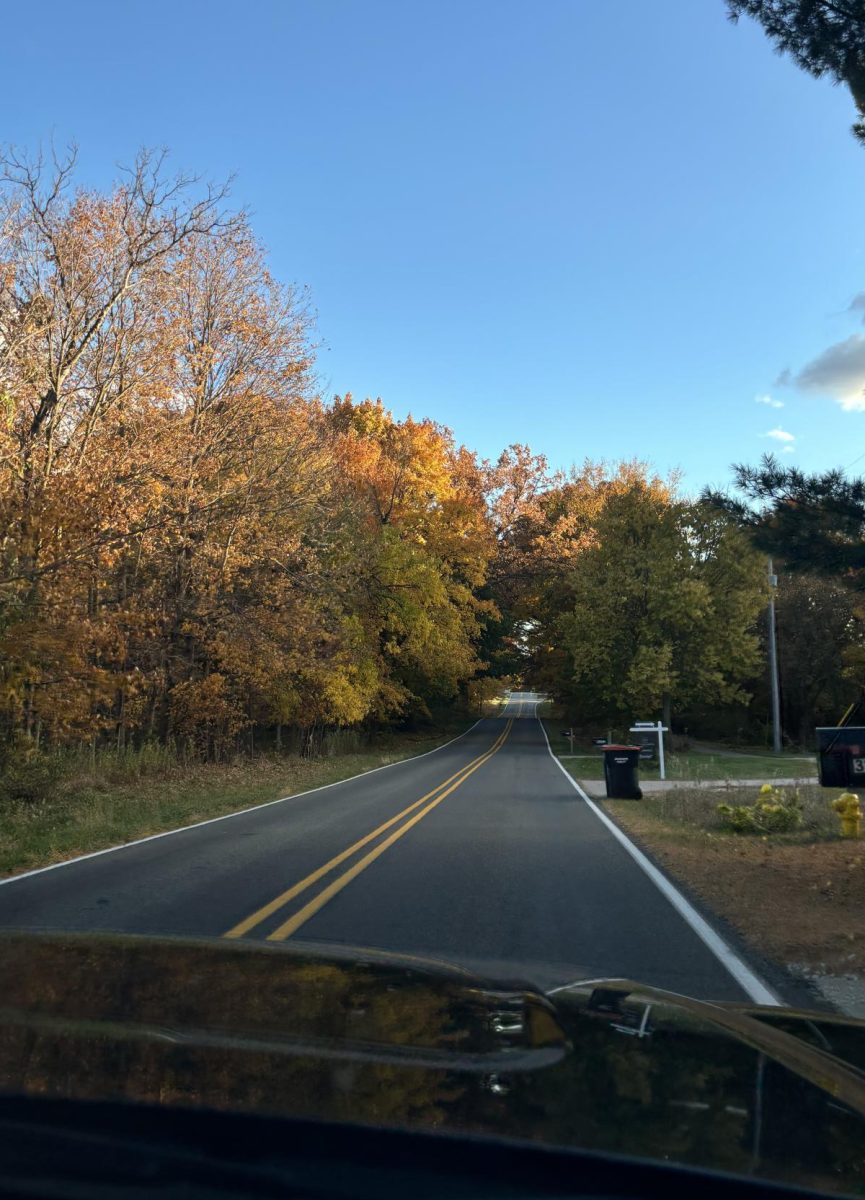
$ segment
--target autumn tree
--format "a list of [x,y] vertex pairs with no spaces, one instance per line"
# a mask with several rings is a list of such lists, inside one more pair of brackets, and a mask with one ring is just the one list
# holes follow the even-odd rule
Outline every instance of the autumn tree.
[[494,546],[484,502],[483,477],[474,456],[454,443],[451,433],[430,420],[395,420],[379,400],[356,403],[348,396],[334,400],[328,419],[338,438],[338,458],[354,517],[354,529],[359,549],[359,617],[376,643],[382,684],[378,700],[379,710],[426,711],[429,701],[450,698],[482,668],[476,649],[485,619],[494,613],[493,605],[479,597]]
[[549,531],[544,502],[562,476],[550,470],[546,457],[534,454],[526,444],[512,444],[493,462],[483,462],[484,484],[488,514],[495,540],[495,551],[490,561],[484,595],[494,602],[498,613],[485,624],[481,652],[494,676],[518,679],[527,667],[526,621],[533,613],[533,603],[541,581],[548,576],[551,561]]
[[224,188],[206,188],[196,200],[191,177],[167,178],[163,156],[142,152],[109,195],[72,188],[74,154],[50,167],[8,151],[0,164],[2,195],[0,223],[0,379],[5,415],[2,443],[0,602],[4,680],[8,720],[30,735],[48,718],[59,727],[89,725],[93,706],[111,688],[99,664],[101,644],[112,635],[94,627],[93,579],[137,528],[147,527],[136,496],[142,464],[133,450],[147,406],[165,385],[161,348],[164,284],[173,258],[192,236],[209,237],[226,224],[220,210]]
[[157,626],[161,649],[156,687],[162,733],[205,727],[204,714],[208,712],[213,735],[234,733],[255,721],[285,714],[285,691],[308,615],[307,581],[313,555],[304,542],[305,529],[316,522],[329,490],[328,465],[316,409],[310,398],[308,318],[303,297],[274,283],[249,228],[242,222],[218,238],[191,238],[174,267],[167,297],[172,368],[170,389],[150,439],[168,473],[158,501],[164,518],[150,543],[149,568],[159,585],[148,590],[147,609]]
[[486,501],[484,470],[447,430],[428,420],[395,421],[382,405],[339,400],[327,408],[315,394],[311,326],[305,294],[275,281],[244,215],[222,213],[223,189],[197,190],[190,177],[167,178],[162,157],[144,153],[109,194],[73,188],[74,156],[49,168],[10,153],[4,161],[0,238],[0,668],[5,745],[162,739],[197,754],[221,755],[260,731],[292,725],[310,748],[323,728],[427,710],[430,703],[452,697],[483,669],[477,643],[495,607],[482,593],[494,544]]

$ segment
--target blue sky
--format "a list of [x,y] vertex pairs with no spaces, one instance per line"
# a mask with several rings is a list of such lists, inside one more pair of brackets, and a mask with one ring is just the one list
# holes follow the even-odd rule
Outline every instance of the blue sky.
[[813,80],[773,53],[757,25],[727,23],[722,0],[306,0],[50,1],[4,11],[4,95],[0,139],[31,148],[48,139],[79,142],[81,181],[103,187],[141,144],[169,146],[174,163],[218,179],[235,172],[234,200],[250,210],[277,277],[309,286],[317,315],[323,392],[380,396],[397,414],[431,415],[486,457],[512,441],[525,441],[560,467],[591,458],[645,457],[662,470],[680,466],[688,489],[727,482],[732,461],[752,461],[772,447],[809,470],[865,460],[865,412],[850,408],[865,385],[865,305],[849,308],[865,290],[865,153],[848,132],[855,113],[847,91]]

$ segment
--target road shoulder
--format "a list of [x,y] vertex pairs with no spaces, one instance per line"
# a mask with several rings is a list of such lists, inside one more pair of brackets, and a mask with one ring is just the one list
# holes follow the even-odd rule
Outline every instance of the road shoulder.
[[642,801],[602,800],[603,809],[727,934],[763,971],[789,1003],[811,1005],[827,1002],[852,1016],[865,1017],[865,990],[862,986],[864,942],[860,913],[865,909],[865,846],[840,841],[797,843],[687,829],[660,818]]

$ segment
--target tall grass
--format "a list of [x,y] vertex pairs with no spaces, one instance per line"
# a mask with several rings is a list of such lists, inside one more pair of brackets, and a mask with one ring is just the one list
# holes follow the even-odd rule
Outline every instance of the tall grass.
[[185,755],[173,745],[149,742],[136,747],[132,746],[121,749],[110,747],[98,747],[94,749],[85,746],[49,751],[45,757],[54,768],[58,778],[69,778],[101,780],[110,783],[123,782],[166,773],[184,764]]
[[[669,826],[674,826],[682,830],[697,830],[723,833],[723,823],[717,810],[720,803],[731,805],[750,805],[756,802],[758,795],[756,788],[729,786],[717,789],[697,788],[677,788],[646,795],[640,804],[640,810]],[[837,792],[806,784],[797,788],[802,808],[802,825],[794,834],[772,835],[773,840],[824,840],[838,835],[839,821],[829,805]],[[789,795],[795,789],[787,788]]]

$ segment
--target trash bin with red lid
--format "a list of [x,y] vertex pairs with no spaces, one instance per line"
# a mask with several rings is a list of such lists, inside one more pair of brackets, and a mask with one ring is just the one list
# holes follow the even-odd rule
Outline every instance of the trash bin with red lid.
[[606,794],[608,798],[641,799],[642,795],[638,780],[638,769],[641,747],[630,745],[608,745],[603,748]]

